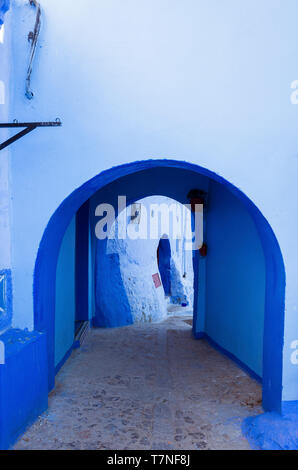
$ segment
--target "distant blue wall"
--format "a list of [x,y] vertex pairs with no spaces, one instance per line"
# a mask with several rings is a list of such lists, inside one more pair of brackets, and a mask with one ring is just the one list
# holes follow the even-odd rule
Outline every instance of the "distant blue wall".
[[[112,328],[125,326],[133,324],[133,320],[130,306],[122,279],[120,268],[119,253],[107,253],[107,242],[106,241],[98,241],[96,245],[95,272],[95,316],[93,325],[102,328]],[[118,294],[115,297],[115,288]]]
[[59,364],[72,346],[74,341],[75,309],[76,311],[75,298],[75,239],[76,227],[75,218],[73,218],[65,233],[60,250],[57,267],[56,276],[56,301],[55,324],[55,367]]
[[0,27],[4,22],[4,15],[8,10],[10,6],[10,0],[0,0]]
[[207,304],[206,327],[206,334],[222,347],[239,359],[258,375],[262,377],[265,292],[265,259],[260,239],[254,221],[239,199],[235,198],[232,193],[216,182],[211,182],[210,189],[207,216],[207,242],[208,246],[207,267],[207,283],[206,300]]

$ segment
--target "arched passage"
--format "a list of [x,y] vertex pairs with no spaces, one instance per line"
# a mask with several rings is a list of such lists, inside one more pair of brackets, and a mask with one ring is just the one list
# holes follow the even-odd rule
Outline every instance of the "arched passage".
[[[95,327],[108,328],[122,327],[136,323],[155,323],[165,320],[172,304],[172,311],[178,311],[180,305],[193,307],[193,275],[191,241],[191,222],[190,211],[172,199],[156,195],[137,201],[130,205],[127,200],[117,208],[117,217],[114,207],[104,204],[97,204],[102,200],[101,191],[91,199],[92,210],[90,219],[92,226],[90,240],[92,272],[90,276],[92,288],[90,301],[87,305]],[[94,212],[99,215],[98,221],[92,221]],[[115,220],[112,225],[106,222],[115,216]]]
[[[263,401],[265,409],[279,411],[281,404],[282,380],[282,353],[284,325],[285,270],[281,253],[277,240],[268,222],[252,201],[233,185],[214,173],[196,165],[170,160],[150,160],[125,165],[108,170],[100,174],[75,191],[64,201],[51,218],[42,238],[36,262],[34,278],[34,302],[35,328],[40,331],[46,332],[48,340],[49,388],[53,389],[55,376],[54,363],[55,298],[56,274],[57,261],[62,240],[67,227],[78,209],[92,196],[100,191],[100,196],[103,201],[116,204],[118,194],[127,194],[129,200],[137,200],[155,194],[160,194],[177,200],[182,203],[187,203],[187,195],[192,188],[206,189],[203,185],[208,183],[215,184],[216,188],[223,188],[241,204],[253,221],[263,250],[265,269],[264,310],[263,359]],[[195,274],[199,269],[199,261],[196,255],[194,262]],[[199,306],[195,304],[195,325]]]

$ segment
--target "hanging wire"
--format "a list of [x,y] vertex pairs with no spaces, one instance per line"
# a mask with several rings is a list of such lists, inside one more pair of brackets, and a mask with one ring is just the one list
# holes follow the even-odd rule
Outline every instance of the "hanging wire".
[[36,18],[34,29],[34,31],[29,32],[28,39],[31,43],[31,47],[29,59],[29,63],[27,72],[26,81],[26,90],[25,95],[29,100],[33,99],[34,95],[31,89],[31,78],[33,66],[33,63],[36,51],[37,44],[41,26],[41,8],[39,3],[35,0],[29,0],[31,6],[33,6],[37,9]]

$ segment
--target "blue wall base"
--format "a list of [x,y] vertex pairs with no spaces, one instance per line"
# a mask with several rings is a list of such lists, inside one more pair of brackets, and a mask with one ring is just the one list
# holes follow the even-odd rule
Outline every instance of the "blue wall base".
[[55,376],[59,373],[62,368],[66,363],[71,356],[73,351],[80,348],[80,343],[76,341],[75,341],[71,347],[66,353],[62,359],[55,367]]
[[262,450],[298,450],[298,411],[284,415],[273,412],[264,414],[256,417],[250,417],[244,420],[242,427],[243,434],[248,440],[252,448]]
[[36,332],[31,332],[11,329],[0,337],[0,341],[4,342],[5,350],[5,364],[0,366],[0,450],[6,450],[15,443],[18,438],[35,419],[46,410],[48,406],[48,379],[46,335]]
[[193,329],[193,335],[196,340],[198,340],[205,339],[206,337],[206,333],[202,332],[195,332]]

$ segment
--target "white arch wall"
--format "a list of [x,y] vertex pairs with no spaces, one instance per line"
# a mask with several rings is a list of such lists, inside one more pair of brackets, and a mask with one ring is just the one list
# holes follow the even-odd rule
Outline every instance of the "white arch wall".
[[14,73],[9,90],[13,98],[9,111],[9,118],[23,120],[46,120],[61,117],[64,128],[57,130],[39,130],[14,145],[11,150],[13,209],[14,326],[33,328],[32,283],[34,264],[39,243],[50,216],[65,197],[100,171],[125,162],[153,158],[172,158],[193,162],[217,172],[244,191],[257,205],[271,224],[281,245],[287,272],[286,325],[284,361],[284,400],[297,400],[298,366],[291,363],[291,344],[297,337],[297,287],[298,269],[296,249],[297,232],[298,110],[290,101],[290,85],[298,76],[297,62],[298,34],[296,22],[298,7],[296,0],[281,3],[269,0],[248,2],[188,0],[182,3],[177,0],[142,2],[135,0],[102,2],[86,0],[83,9],[79,2],[52,0],[43,0],[43,27],[32,80],[36,98],[29,103],[24,96],[24,82],[28,56],[27,35],[34,23],[34,12],[25,1],[13,1],[12,16],[13,49],[11,54]]

